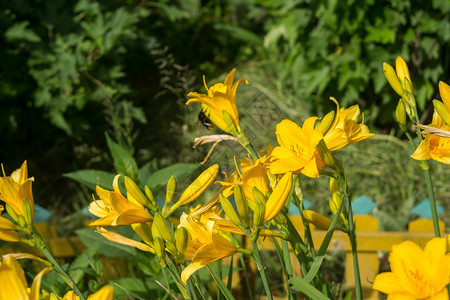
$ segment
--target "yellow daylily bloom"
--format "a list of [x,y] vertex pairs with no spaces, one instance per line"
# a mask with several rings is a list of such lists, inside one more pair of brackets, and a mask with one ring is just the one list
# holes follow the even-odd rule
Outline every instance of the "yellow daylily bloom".
[[439,91],[441,96],[442,102],[441,102],[437,100],[433,100],[433,104],[437,112],[447,125],[450,126],[450,86],[445,83],[441,81],[439,83]]
[[[4,174],[4,176],[0,178],[0,200],[2,200],[11,207],[15,214],[23,216],[27,219],[33,220],[34,201],[32,191],[32,182],[34,181],[34,177],[28,178],[27,162],[25,160],[20,169],[15,170],[9,177]],[[29,202],[31,209],[31,216],[26,216],[26,212],[24,212],[23,205],[23,201],[24,199]]]
[[2,257],[0,264],[0,281],[2,285],[0,289],[0,299],[14,299],[35,300],[39,299],[41,280],[42,280],[42,276],[50,272],[52,270],[49,268],[45,268],[40,272],[36,276],[33,281],[31,289],[27,287],[27,283],[24,271],[18,262],[11,256]]
[[264,217],[264,223],[267,222],[276,217],[283,207],[290,193],[292,187],[293,177],[291,172],[287,172],[281,179],[277,184],[274,189],[272,193],[268,199],[266,203]]
[[92,226],[127,225],[137,223],[143,223],[151,221],[153,218],[150,214],[138,200],[130,195],[128,199],[121,194],[118,183],[119,175],[114,178],[113,185],[114,191],[109,191],[97,186],[96,191],[101,200],[94,200],[89,206],[89,211],[94,215],[101,218],[89,224]]
[[414,243],[410,241],[406,241],[392,247],[389,258],[391,268],[391,272],[385,272],[380,274],[376,277],[372,288],[388,295],[388,299],[427,299],[431,300],[444,299],[449,299],[448,291],[446,287],[450,282],[450,253],[446,254],[447,246],[447,242],[445,238],[434,238],[426,244],[424,251]]
[[239,118],[236,103],[236,90],[239,83],[248,83],[247,79],[240,79],[233,84],[234,76],[236,69],[233,69],[226,78],[224,83],[218,83],[208,88],[204,79],[204,84],[208,93],[207,95],[191,92],[187,95],[193,99],[188,100],[186,104],[195,103],[201,103],[203,111],[208,118],[218,127],[225,132],[230,133],[236,136],[240,134],[241,130],[239,126]]
[[188,259],[193,261],[182,271],[181,276],[182,281],[186,283],[190,276],[196,271],[209,263],[232,255],[237,252],[237,247],[217,233],[213,232],[214,221],[208,221],[206,225],[192,218],[193,217],[183,213],[180,219],[180,226],[185,228],[189,235],[188,245],[184,254],[187,261]]
[[114,232],[108,231],[102,227],[99,227],[95,230],[99,233],[104,237],[109,240],[116,243],[129,246],[134,247],[143,251],[154,253],[155,253],[153,249],[153,248],[146,244],[127,238],[119,234]]
[[292,121],[285,119],[276,126],[276,133],[278,142],[280,146],[274,148],[270,156],[269,171],[274,174],[286,173],[290,171],[296,174],[301,173],[309,177],[314,178],[319,176],[319,169],[324,165],[317,151],[317,146],[323,138],[323,134],[314,128],[314,124],[318,117],[311,117],[304,121],[303,128]]
[[369,133],[369,128],[364,124],[364,116],[362,113],[362,120],[360,124],[358,124],[358,120],[360,113],[359,105],[354,105],[348,108],[340,108],[338,102],[335,98],[331,97],[329,99],[336,103],[337,109],[334,120],[324,135],[324,140],[329,150],[332,151],[337,150],[351,144],[368,138],[374,135],[373,133]]
[[[450,164],[450,138],[446,137],[439,136],[434,134],[428,133],[423,140],[411,157],[417,160],[425,160],[432,159],[440,162],[446,164]],[[450,131],[450,127],[446,125],[442,119],[436,111],[434,111],[432,122],[429,126],[433,127],[447,131]]]

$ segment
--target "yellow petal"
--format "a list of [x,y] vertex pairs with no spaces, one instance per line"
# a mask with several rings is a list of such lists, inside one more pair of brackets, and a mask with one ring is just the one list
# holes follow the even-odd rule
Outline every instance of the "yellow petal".
[[51,269],[50,268],[46,268],[37,274],[33,281],[30,294],[30,300],[39,300],[40,288],[43,275],[47,274],[47,273],[51,272]]
[[411,84],[412,86],[412,82],[410,77],[409,70],[404,60],[399,56],[398,56],[396,60],[396,72],[398,77],[401,82],[404,82],[404,80],[406,77]]
[[73,291],[68,291],[64,296],[62,299],[63,300],[78,300],[81,298]]
[[114,289],[113,287],[109,285],[106,285],[90,296],[89,295],[88,300],[113,300],[114,296]]
[[106,230],[102,227],[98,227],[96,231],[109,240],[116,243],[134,247],[143,251],[154,253],[155,253],[153,249],[149,246],[145,244],[125,237],[119,234],[109,231]]
[[427,160],[431,158],[431,157],[428,151],[428,147],[429,143],[428,143],[427,139],[424,139],[415,151],[411,156],[413,159],[420,160]]
[[16,231],[12,230],[0,230],[0,240],[6,241],[9,242],[17,242],[19,241],[21,237],[20,236]]
[[154,219],[153,218],[145,209],[129,209],[118,215],[111,224],[112,226],[121,225],[130,225],[134,223],[145,223],[150,221]]
[[439,83],[439,89],[441,97],[442,100],[445,105],[446,106],[448,111],[450,111],[450,86],[445,83],[441,81]]
[[6,259],[2,259],[2,263],[0,266],[0,281],[2,285],[0,289],[0,299],[14,299],[25,300],[29,299],[27,291],[27,283],[25,278],[25,274],[19,263],[15,259],[11,257],[7,257]]
[[405,287],[401,285],[401,280],[395,273],[391,272],[383,272],[385,273],[378,274],[374,280],[373,289],[380,291],[386,294],[390,294],[394,293],[403,292],[405,289]]
[[199,269],[203,267],[205,265],[200,262],[193,262],[190,264],[182,271],[181,276],[182,281],[186,284],[190,276]]

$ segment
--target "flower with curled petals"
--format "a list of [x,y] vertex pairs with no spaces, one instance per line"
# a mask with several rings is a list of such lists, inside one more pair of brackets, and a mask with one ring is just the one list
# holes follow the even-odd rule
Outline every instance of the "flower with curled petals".
[[391,272],[385,272],[377,275],[372,288],[389,295],[388,299],[392,300],[399,299],[427,299],[432,300],[445,299],[449,299],[448,291],[446,287],[450,282],[450,253],[446,253],[447,247],[447,242],[445,238],[434,238],[426,244],[424,251],[414,243],[409,240],[393,246],[389,258]]
[[218,127],[225,132],[238,136],[241,132],[239,124],[239,118],[236,103],[236,90],[239,83],[248,83],[247,79],[240,79],[233,84],[234,76],[236,69],[233,69],[227,76],[224,83],[218,83],[208,88],[204,78],[204,84],[208,94],[200,94],[195,92],[191,92],[187,95],[192,98],[186,102],[187,106],[191,103],[201,103],[203,111],[208,118]]
[[286,173],[290,171],[296,174],[303,174],[309,177],[314,178],[319,176],[319,170],[324,164],[317,150],[318,143],[323,139],[323,134],[314,128],[315,122],[318,118],[316,117],[311,117],[304,121],[303,128],[292,121],[286,119],[276,125],[276,134],[278,142],[280,146],[274,148],[270,156],[269,169],[271,173],[276,174]]
[[118,183],[120,175],[114,177],[113,186],[114,191],[109,191],[97,186],[96,191],[97,194],[100,198],[100,200],[94,200],[89,206],[89,211],[94,215],[101,218],[89,224],[92,226],[105,226],[128,225],[138,223],[143,223],[151,221],[153,218],[140,202],[130,195],[127,198],[121,194]]

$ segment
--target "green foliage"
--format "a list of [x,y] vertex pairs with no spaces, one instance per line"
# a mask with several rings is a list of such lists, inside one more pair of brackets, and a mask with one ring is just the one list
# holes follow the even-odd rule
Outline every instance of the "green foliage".
[[409,65],[416,93],[419,107],[423,109],[436,92],[438,80],[449,80],[450,63],[448,56],[449,30],[439,30],[450,27],[450,18],[448,14],[448,4],[444,1],[395,1],[391,2],[375,1],[268,1],[257,1],[267,12],[264,21],[265,34],[264,45],[276,62],[280,66],[282,81],[292,88],[297,97],[309,101],[321,112],[332,106],[328,100],[328,96],[335,96],[344,107],[357,102],[364,108],[371,107],[369,116],[372,122],[377,118],[377,124],[385,124],[391,120],[391,115],[382,112],[393,110],[396,96],[389,90],[381,68],[382,62],[394,64],[396,56],[402,56]]

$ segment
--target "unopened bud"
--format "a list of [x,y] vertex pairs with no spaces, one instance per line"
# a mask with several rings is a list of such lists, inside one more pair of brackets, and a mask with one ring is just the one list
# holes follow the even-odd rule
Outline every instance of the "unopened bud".
[[443,102],[437,100],[433,100],[433,105],[435,109],[438,114],[447,125],[450,126],[450,112],[447,108]]
[[252,190],[253,198],[256,203],[261,202],[265,205],[267,200],[266,196],[260,191],[255,187],[254,186]]
[[146,244],[151,245],[153,244],[153,238],[150,227],[149,226],[147,223],[134,223],[136,224],[131,224],[131,226],[133,229],[138,235]]
[[225,214],[233,223],[234,224],[239,227],[242,227],[242,225],[239,218],[232,205],[228,198],[227,198],[221,194],[219,196],[221,205],[225,213]]
[[322,133],[324,136],[325,134],[333,122],[335,114],[335,112],[333,111],[331,111],[323,117],[321,121],[318,125],[316,129]]
[[32,208],[30,203],[27,199],[23,199],[22,206],[23,211],[26,224],[31,225],[33,224],[33,213]]
[[257,202],[256,207],[254,212],[253,221],[253,225],[256,229],[257,228],[263,225],[264,221],[265,207],[265,203],[261,202]]
[[173,241],[173,238],[171,233],[165,220],[160,213],[155,213],[152,228],[153,239],[156,235],[157,236],[167,241],[168,240]]
[[176,231],[175,232],[175,238],[177,251],[181,254],[185,255],[184,254],[187,248],[189,238],[187,230],[183,227],[178,227]]
[[391,86],[397,94],[401,97],[406,99],[407,97],[405,91],[402,86],[398,77],[392,66],[386,63],[383,63],[383,70],[386,78]]
[[234,196],[237,208],[240,218],[241,221],[244,227],[247,228],[249,227],[249,222],[248,215],[249,217],[248,208],[248,203],[243,190],[241,186],[237,184],[234,188]]
[[279,214],[274,218],[276,219],[274,219],[277,224],[283,225],[287,223],[287,220],[284,214]]
[[176,246],[174,242],[169,240],[166,240],[165,243],[165,245],[168,251],[174,255],[178,254],[177,253],[177,249]]
[[156,201],[152,192],[150,188],[146,185],[144,188],[145,195],[146,195],[148,199],[153,203],[151,204],[157,205]]
[[304,219],[318,228],[324,230],[328,230],[332,222],[330,219],[311,210],[304,210],[302,213]]
[[400,99],[396,108],[395,115],[400,128],[403,132],[406,132],[406,111],[404,101],[401,99]]
[[156,211],[156,207],[152,204],[142,192],[137,185],[133,180],[126,176],[125,175],[124,183],[125,181],[125,185],[127,192],[127,197],[129,201],[138,203],[145,207],[147,207],[153,211]]
[[18,223],[18,216],[10,206],[10,205],[6,203],[6,210],[8,214],[12,219]]
[[408,91],[408,92],[412,94],[413,93],[412,84],[412,83],[407,65],[403,59],[399,56],[398,56],[396,60],[396,73],[404,89]]
[[174,194],[176,186],[176,181],[174,176],[171,176],[167,184],[167,188],[166,195],[165,206],[167,203],[167,205],[171,203],[173,199]]
[[166,267],[165,257],[166,257],[164,242],[160,237],[154,237],[154,249],[160,263],[160,264],[162,267]]

